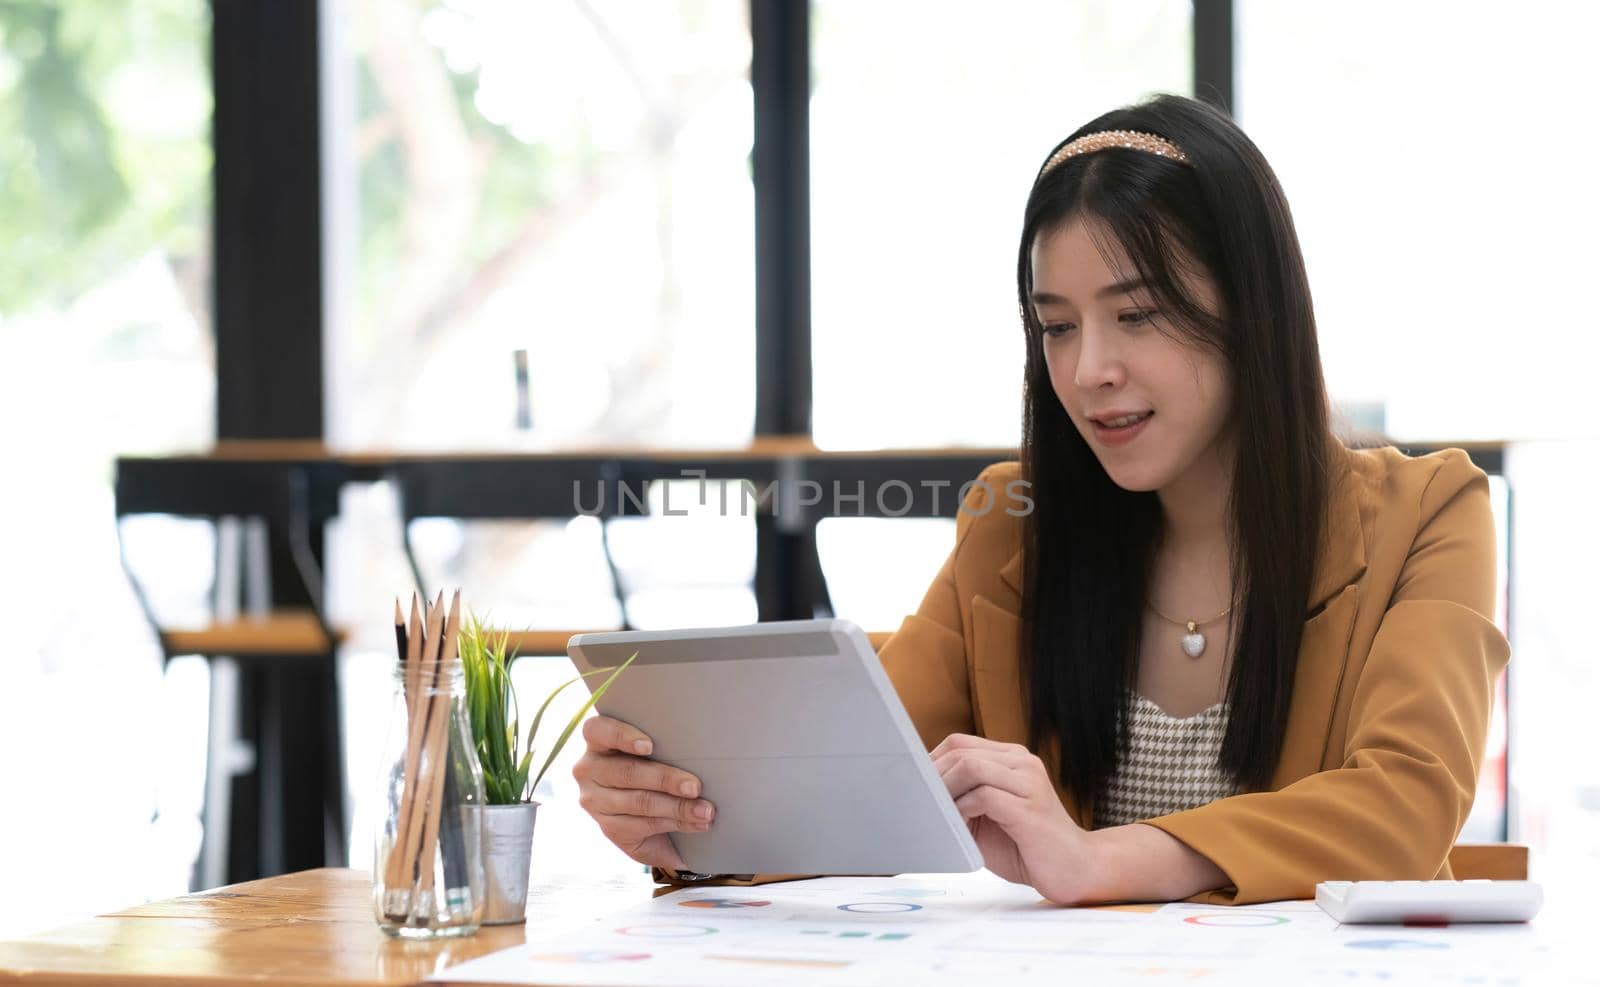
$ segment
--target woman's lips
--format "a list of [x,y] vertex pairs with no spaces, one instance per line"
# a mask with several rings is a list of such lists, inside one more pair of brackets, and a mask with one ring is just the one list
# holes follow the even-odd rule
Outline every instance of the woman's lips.
[[1091,420],[1096,441],[1106,446],[1120,446],[1131,442],[1146,430],[1154,415],[1153,411],[1148,413],[1144,419],[1132,425],[1119,428],[1113,428]]

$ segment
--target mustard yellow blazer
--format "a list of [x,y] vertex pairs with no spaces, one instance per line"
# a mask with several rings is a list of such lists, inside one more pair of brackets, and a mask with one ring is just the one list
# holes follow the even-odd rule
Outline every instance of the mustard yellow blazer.
[[[1213,861],[1233,883],[1190,900],[1229,904],[1311,897],[1319,880],[1449,879],[1451,850],[1474,800],[1496,680],[1509,658],[1509,644],[1495,623],[1495,535],[1486,475],[1458,448],[1412,458],[1392,448],[1349,450],[1334,442],[1341,463],[1330,499],[1329,545],[1316,570],[1306,612],[1285,740],[1269,790],[1227,797],[1203,806],[1147,820]],[[923,741],[931,749],[952,732],[972,733],[1003,742],[1026,743],[1026,717],[1020,668],[1023,519],[1006,513],[1007,499],[987,499],[976,485],[958,516],[955,546],[921,603],[880,650],[880,658]],[[979,477],[1000,494],[1021,475],[1019,462],[994,463]],[[1093,828],[1093,805],[1080,805],[1057,786],[1065,808],[1083,828]],[[757,875],[733,883],[761,883],[796,875]],[[1040,752],[1053,777],[1058,773],[1050,752]],[[656,869],[657,879],[677,883],[672,872]]]

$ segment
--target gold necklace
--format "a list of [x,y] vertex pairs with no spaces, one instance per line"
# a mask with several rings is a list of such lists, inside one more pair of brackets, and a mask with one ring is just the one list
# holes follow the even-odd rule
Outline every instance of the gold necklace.
[[1232,606],[1210,618],[1203,620],[1178,620],[1163,613],[1147,600],[1147,606],[1161,618],[1179,626],[1184,627],[1186,631],[1180,638],[1179,642],[1183,651],[1191,658],[1199,658],[1204,652],[1207,642],[1205,635],[1199,632],[1198,628],[1209,624],[1227,615],[1232,610]]

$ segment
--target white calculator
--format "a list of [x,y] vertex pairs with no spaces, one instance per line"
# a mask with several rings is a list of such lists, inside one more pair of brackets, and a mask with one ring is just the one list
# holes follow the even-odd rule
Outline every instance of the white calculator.
[[1322,882],[1316,886],[1316,904],[1340,923],[1438,924],[1529,921],[1539,911],[1544,898],[1539,884],[1524,880],[1434,880],[1430,881],[1388,881]]

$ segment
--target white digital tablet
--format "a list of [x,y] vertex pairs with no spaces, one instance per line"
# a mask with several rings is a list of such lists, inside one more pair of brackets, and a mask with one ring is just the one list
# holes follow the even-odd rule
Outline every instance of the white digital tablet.
[[[596,704],[600,713],[635,725],[652,738],[654,759],[695,774],[718,811],[708,832],[670,834],[673,844],[692,872],[722,874],[787,873],[853,875],[971,872],[984,866],[981,855],[865,634],[848,619],[813,619],[727,627],[575,634],[568,642],[568,654],[581,673],[620,664],[636,651],[639,655]],[[593,690],[607,677],[585,679]]]

